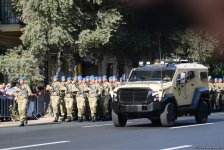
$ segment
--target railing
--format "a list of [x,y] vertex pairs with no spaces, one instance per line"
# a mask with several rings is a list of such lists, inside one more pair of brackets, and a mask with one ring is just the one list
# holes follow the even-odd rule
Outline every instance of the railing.
[[[29,99],[27,109],[27,117],[30,118],[37,119],[45,114],[49,103],[49,99],[50,99],[49,95],[41,95],[39,96],[33,96],[29,97]],[[16,101],[14,97],[9,97],[1,95],[0,96],[0,120],[2,121],[6,121],[11,120],[12,110],[13,108],[15,113],[17,111],[15,105],[16,107]]]
[[22,21],[16,17],[14,15],[12,9],[11,0],[0,0],[0,24],[17,24],[22,23]]

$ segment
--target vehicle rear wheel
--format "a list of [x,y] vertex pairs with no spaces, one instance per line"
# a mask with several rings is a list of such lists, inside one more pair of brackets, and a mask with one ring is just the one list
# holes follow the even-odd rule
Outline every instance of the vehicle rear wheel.
[[167,104],[166,105],[164,110],[160,115],[160,119],[162,126],[168,127],[173,126],[174,126],[176,118],[176,112],[174,104],[170,103],[169,103]]
[[114,110],[112,110],[112,120],[115,127],[124,127],[125,126],[127,122],[127,118],[123,115],[119,115],[114,112]]
[[208,118],[208,106],[206,102],[205,101],[201,101],[199,104],[198,109],[196,111],[195,115],[195,119],[197,123],[206,123]]

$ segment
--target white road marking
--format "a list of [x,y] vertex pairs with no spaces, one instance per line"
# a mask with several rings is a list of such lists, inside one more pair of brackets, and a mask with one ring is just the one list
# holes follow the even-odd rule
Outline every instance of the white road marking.
[[45,143],[39,144],[29,145],[16,147],[6,148],[0,149],[1,150],[10,150],[21,149],[33,147],[36,147],[48,145],[52,145],[56,144],[67,143],[71,141],[57,141],[59,142],[55,142]]
[[[90,128],[95,127],[108,126],[112,126],[114,124],[111,123],[109,124],[98,124],[86,126],[81,126],[84,128]],[[126,122],[129,123],[133,123],[131,122]]]
[[198,124],[192,125],[180,126],[174,127],[170,127],[170,129],[175,129],[184,128],[193,127],[202,126],[214,124],[215,123],[206,123],[204,124]]
[[192,147],[192,145],[184,145],[182,146],[173,147],[169,148],[161,149],[162,150],[175,150],[179,149]]
[[224,113],[212,113],[211,115],[213,116],[220,115],[224,115]]

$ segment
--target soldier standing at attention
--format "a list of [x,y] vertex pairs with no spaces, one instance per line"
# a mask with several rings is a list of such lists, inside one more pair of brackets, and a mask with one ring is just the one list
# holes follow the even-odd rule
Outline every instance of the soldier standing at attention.
[[73,92],[75,91],[73,87],[74,87],[71,81],[71,77],[67,77],[67,81],[68,82],[64,83],[64,85],[66,89],[64,98],[66,107],[67,118],[68,118],[67,122],[71,122],[73,119],[73,114],[74,110],[73,109],[74,105],[74,101]]
[[25,125],[25,123],[27,123],[26,111],[27,109],[28,100],[28,96],[31,96],[32,94],[30,87],[26,84],[24,83],[25,77],[20,77],[19,80],[19,85],[14,88],[13,93],[16,97],[16,98],[18,105],[18,110],[20,122],[21,122],[19,126],[21,127]]
[[46,90],[49,91],[50,91],[50,100],[52,105],[53,111],[54,116],[55,118],[53,122],[58,122],[59,116],[59,111],[60,99],[59,95],[60,95],[59,91],[60,87],[60,83],[58,81],[58,77],[56,74],[53,78],[53,83],[52,81],[51,85],[47,85]]
[[65,101],[64,96],[65,98],[65,92],[66,90],[65,85],[66,81],[65,76],[61,76],[61,78],[60,87],[62,87],[64,88],[60,88],[60,110],[61,116],[62,116],[61,121],[65,121],[66,117],[66,108]]

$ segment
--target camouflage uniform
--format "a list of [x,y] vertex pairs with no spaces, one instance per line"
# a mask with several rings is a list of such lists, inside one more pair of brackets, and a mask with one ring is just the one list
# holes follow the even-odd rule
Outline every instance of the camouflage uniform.
[[92,121],[94,122],[96,118],[97,108],[97,102],[100,89],[98,88],[100,88],[98,84],[96,83],[92,83],[87,85],[88,87],[89,92],[88,95],[88,99],[91,113]]
[[102,92],[101,96],[101,100],[100,103],[102,110],[103,116],[105,120],[109,119],[110,116],[109,115],[110,111],[109,110],[110,94],[109,93],[111,89],[111,84],[108,82],[105,82],[101,83],[101,94]]
[[20,126],[24,126],[24,121],[26,121],[26,113],[28,101],[28,95],[29,97],[32,93],[29,86],[26,84],[19,84],[19,85],[15,87],[13,92],[16,96],[17,94],[16,99],[18,104],[18,108],[19,118],[21,122]]
[[[66,109],[65,98],[64,100],[65,96],[65,93],[66,89],[64,85],[65,85],[66,82],[62,81],[64,82],[60,82],[60,88],[61,86],[60,91],[60,113],[62,117],[62,119],[60,120],[65,121],[66,115]],[[63,79],[63,76],[62,77]]]
[[[60,97],[59,95],[60,93],[59,94],[60,87],[60,83],[57,81],[53,81],[52,84],[47,86],[46,90],[50,91],[50,99],[52,106],[54,117],[55,117],[54,122],[58,122],[59,114]],[[54,78],[56,78],[55,76]]]

